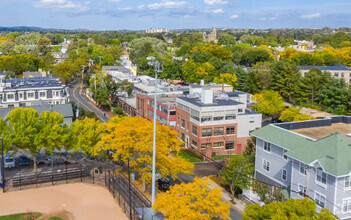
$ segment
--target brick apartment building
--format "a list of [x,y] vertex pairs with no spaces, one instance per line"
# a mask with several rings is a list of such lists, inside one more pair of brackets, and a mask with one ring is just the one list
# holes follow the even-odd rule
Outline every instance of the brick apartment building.
[[250,132],[261,127],[262,115],[256,112],[246,109],[246,101],[240,102],[230,99],[229,95],[224,93],[218,93],[214,97],[214,91],[207,89],[202,89],[200,93],[191,94],[186,97],[176,97],[177,126],[176,129],[184,143],[184,148],[194,148],[204,153],[209,157],[216,155],[226,155],[241,154],[245,149]]

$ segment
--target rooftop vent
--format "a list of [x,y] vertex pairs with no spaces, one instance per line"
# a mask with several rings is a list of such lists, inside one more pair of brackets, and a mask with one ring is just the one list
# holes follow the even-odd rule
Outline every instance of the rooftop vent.
[[209,89],[203,89],[201,95],[201,102],[205,104],[212,104],[213,102],[213,91]]

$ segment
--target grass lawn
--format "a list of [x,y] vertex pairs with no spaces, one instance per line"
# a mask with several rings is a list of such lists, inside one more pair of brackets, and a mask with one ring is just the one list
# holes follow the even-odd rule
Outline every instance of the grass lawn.
[[224,160],[224,158],[232,158],[238,156],[236,155],[215,155],[217,156],[213,156],[212,159],[212,160],[216,160],[214,161],[219,160]]
[[[185,151],[182,150],[178,152],[178,156],[180,156],[186,159],[190,162],[194,163],[195,162],[201,162],[201,160],[199,158],[195,157],[194,157],[190,155]],[[172,152],[171,151],[172,155],[177,156],[177,152]]]
[[[26,220],[27,215],[26,213],[22,213],[20,214],[16,214],[4,216],[0,216],[0,220]],[[33,213],[34,220],[35,219],[37,219],[43,215],[42,213]],[[28,214],[28,219],[30,219],[31,214]]]

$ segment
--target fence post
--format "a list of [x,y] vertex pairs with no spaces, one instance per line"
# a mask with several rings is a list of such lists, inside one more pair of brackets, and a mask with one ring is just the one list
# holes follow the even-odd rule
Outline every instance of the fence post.
[[94,183],[94,178],[95,174],[94,176],[95,172],[95,168],[93,168],[93,185],[95,182]]
[[81,181],[82,183],[82,164],[80,164],[81,168],[80,171]]
[[20,191],[21,189],[21,173],[20,164],[19,166],[19,173],[20,177],[19,179]]
[[52,156],[51,164],[52,162],[52,186],[53,184],[54,179],[53,174],[53,162],[54,158]]
[[68,183],[68,179],[67,170],[67,160],[65,164],[66,168],[66,185]]

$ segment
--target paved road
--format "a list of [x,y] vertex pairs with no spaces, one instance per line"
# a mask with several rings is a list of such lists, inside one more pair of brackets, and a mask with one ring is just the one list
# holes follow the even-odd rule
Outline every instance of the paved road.
[[104,113],[99,109],[90,103],[87,98],[80,94],[81,89],[80,86],[82,84],[73,84],[70,88],[69,92],[70,94],[70,99],[85,110],[94,112],[97,115],[101,122],[108,122],[109,118],[110,117],[106,116],[104,118]]

